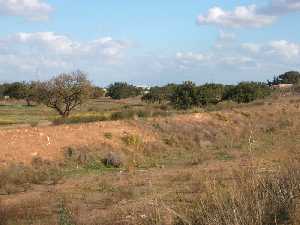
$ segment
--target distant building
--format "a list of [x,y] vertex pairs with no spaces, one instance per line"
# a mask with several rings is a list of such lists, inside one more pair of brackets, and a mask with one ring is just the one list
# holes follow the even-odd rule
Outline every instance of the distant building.
[[9,100],[10,98],[10,96],[4,96],[4,100]]

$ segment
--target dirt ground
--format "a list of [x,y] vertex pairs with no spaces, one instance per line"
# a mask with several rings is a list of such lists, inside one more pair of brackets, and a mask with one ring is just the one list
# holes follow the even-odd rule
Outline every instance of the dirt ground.
[[[29,163],[33,157],[40,157],[44,159],[53,160],[59,159],[62,155],[64,148],[72,146],[83,146],[88,147],[91,145],[95,145],[108,144],[116,147],[121,144],[121,137],[128,134],[142,136],[144,141],[151,140],[153,137],[144,130],[139,129],[134,123],[130,123],[123,121],[118,121],[102,122],[86,124],[74,125],[46,126],[48,127],[29,127],[5,129],[0,130],[0,165],[6,164],[9,162],[18,162]],[[113,138],[109,139],[105,138],[105,133],[110,133]]]

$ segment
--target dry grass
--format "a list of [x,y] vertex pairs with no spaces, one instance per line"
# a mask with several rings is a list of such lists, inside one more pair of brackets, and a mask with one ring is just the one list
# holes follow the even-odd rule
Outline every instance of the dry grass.
[[292,166],[285,167],[268,173],[263,173],[256,169],[247,170],[242,172],[235,173],[231,181],[225,182],[222,180],[210,180],[200,198],[192,202],[183,218],[188,218],[184,220],[179,217],[176,225],[182,224],[197,225],[273,225],[296,224],[295,213],[300,191],[300,173],[299,164],[296,167]]
[[[290,99],[278,98],[264,103],[254,104],[216,112],[139,120],[125,122],[128,126],[151,135],[152,139],[147,141],[143,132],[129,132],[119,135],[108,130],[98,134],[107,141],[120,142],[119,146],[105,145],[97,142],[93,145],[71,148],[64,166],[73,165],[71,173],[64,174],[64,182],[51,186],[38,182],[33,182],[32,175],[26,176],[27,172],[16,173],[8,168],[5,178],[18,187],[31,182],[31,189],[25,189],[23,193],[1,196],[5,203],[5,215],[9,216],[9,225],[73,224],[82,225],[222,225],[299,225],[299,209],[297,205],[300,185],[300,159],[298,151],[300,144],[300,117],[297,97]],[[126,165],[111,169],[100,163],[110,151],[126,158]],[[37,160],[32,170],[43,170],[44,161]],[[49,198],[41,197],[37,203],[34,193],[49,194]],[[37,180],[41,181],[45,179],[38,176]],[[110,156],[111,161],[116,158]]]

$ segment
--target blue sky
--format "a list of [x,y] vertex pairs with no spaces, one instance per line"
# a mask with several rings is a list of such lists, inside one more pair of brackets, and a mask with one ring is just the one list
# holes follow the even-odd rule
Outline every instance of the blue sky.
[[148,1],[126,0],[95,1],[53,0],[0,0],[0,81],[47,79],[54,75],[78,69],[85,71],[96,84],[105,85],[115,81],[125,81],[136,84],[154,85],[191,80],[197,83],[213,82],[234,83],[247,80],[264,80],[288,70],[300,70],[300,0],[282,0],[248,1],[220,0],[216,1],[200,0],[156,0]]

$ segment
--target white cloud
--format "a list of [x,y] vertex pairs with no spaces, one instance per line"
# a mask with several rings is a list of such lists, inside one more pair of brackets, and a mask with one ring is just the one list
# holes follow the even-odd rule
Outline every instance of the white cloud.
[[193,61],[200,62],[205,60],[209,58],[208,57],[202,54],[198,53],[189,52],[185,53],[181,52],[177,52],[179,53],[176,53],[176,59],[177,59],[183,62],[188,62]]
[[89,70],[112,66],[118,67],[116,65],[122,63],[124,51],[131,46],[127,42],[116,40],[110,37],[99,38],[99,39],[87,42],[78,42],[66,36],[57,34],[50,32],[40,32],[36,33],[18,33],[5,38],[0,38],[0,67],[6,67],[8,71],[14,71],[15,74],[19,73],[32,75],[37,70],[44,72],[47,74],[78,69]]
[[278,15],[287,13],[291,12],[300,11],[300,0],[272,0],[270,4],[267,6],[261,9],[262,12],[272,14]]
[[248,6],[240,6],[235,8],[234,11],[226,11],[218,7],[214,7],[210,9],[206,15],[200,15],[198,18],[198,22],[200,25],[205,24],[209,24],[218,25],[224,27],[260,27],[268,25],[273,23],[276,17],[269,15],[259,14],[255,5]]
[[258,53],[261,49],[261,45],[253,43],[244,43],[240,45],[242,46],[241,47],[246,50],[252,53]]
[[42,0],[0,0],[0,15],[20,16],[32,20],[44,20],[48,19],[49,15],[53,10],[52,6]]
[[278,41],[273,41],[269,43],[270,51],[272,53],[274,53],[285,57],[289,59],[294,59],[292,58],[300,56],[300,44],[292,43],[285,40],[280,40]]
[[272,57],[276,57],[283,60],[288,61],[292,61],[299,60],[300,54],[300,43],[296,43],[290,42],[286,40],[278,40],[274,41],[271,41],[267,43],[262,44],[252,43],[245,43],[241,44],[242,49],[243,49],[247,51],[252,54],[258,55],[262,57],[268,57],[266,56]]
[[239,6],[231,11],[227,11],[219,7],[214,7],[209,9],[207,13],[199,16],[197,20],[200,25],[215,25],[223,27],[231,27],[235,28],[246,27],[253,27],[257,28],[269,25],[276,21],[279,16],[292,12],[300,11],[300,0],[270,0],[269,4],[263,7],[257,7],[257,5]]

